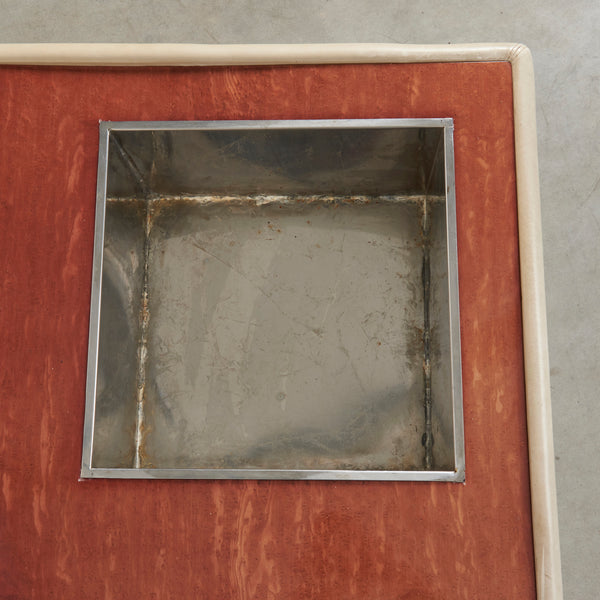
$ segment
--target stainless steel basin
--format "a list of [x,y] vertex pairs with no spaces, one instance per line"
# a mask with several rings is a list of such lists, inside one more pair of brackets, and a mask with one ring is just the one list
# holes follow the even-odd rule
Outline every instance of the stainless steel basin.
[[95,255],[82,477],[393,479],[464,480],[452,130],[451,119],[421,120],[101,123]]

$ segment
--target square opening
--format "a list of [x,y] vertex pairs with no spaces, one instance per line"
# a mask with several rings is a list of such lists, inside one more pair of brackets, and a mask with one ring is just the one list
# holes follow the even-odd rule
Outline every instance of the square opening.
[[83,477],[398,479],[463,481],[464,471],[452,130],[451,119],[389,120],[101,123],[87,397],[82,468]]

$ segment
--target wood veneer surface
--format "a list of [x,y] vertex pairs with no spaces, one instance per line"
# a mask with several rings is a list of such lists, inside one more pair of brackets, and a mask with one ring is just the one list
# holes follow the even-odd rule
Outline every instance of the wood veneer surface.
[[[511,73],[509,63],[465,63],[457,64],[128,69],[0,67],[0,425],[0,598],[533,598],[535,594],[528,469],[519,280]],[[99,120],[370,118],[376,117],[454,117],[466,461],[466,484],[382,482],[129,481],[111,480],[78,481],[83,427]]]

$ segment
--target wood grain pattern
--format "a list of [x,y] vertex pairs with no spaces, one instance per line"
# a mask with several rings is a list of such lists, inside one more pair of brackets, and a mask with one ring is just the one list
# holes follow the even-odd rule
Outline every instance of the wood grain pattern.
[[[535,594],[528,474],[520,303],[510,64],[504,63],[417,65],[367,65],[184,69],[132,69],[0,68],[0,397],[2,416],[0,423],[0,598],[376,598],[533,598]],[[99,120],[368,118],[373,117],[454,117],[467,484],[347,482],[78,481],[83,423]]]

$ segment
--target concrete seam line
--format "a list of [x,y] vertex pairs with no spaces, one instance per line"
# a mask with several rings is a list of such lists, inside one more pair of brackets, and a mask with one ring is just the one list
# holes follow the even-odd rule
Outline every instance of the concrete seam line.
[[538,600],[559,600],[563,598],[558,528],[551,407],[539,185],[533,65],[530,50],[525,45],[504,43],[492,44],[421,45],[381,44],[271,44],[243,45],[153,44],[0,44],[0,65],[72,66],[194,66],[386,63],[491,62],[496,61],[510,62],[512,67],[520,264],[530,478],[537,594]]

